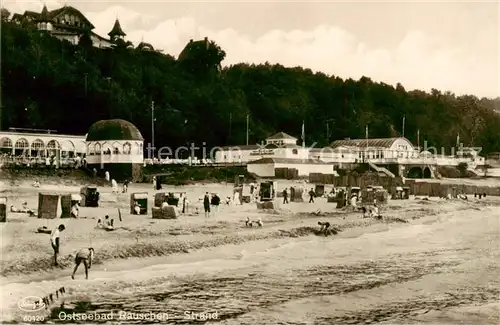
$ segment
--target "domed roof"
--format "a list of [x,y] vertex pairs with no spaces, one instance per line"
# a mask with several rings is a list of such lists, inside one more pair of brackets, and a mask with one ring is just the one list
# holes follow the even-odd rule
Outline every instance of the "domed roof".
[[102,120],[95,123],[90,127],[86,137],[86,141],[95,141],[118,140],[122,140],[143,141],[144,139],[141,134],[139,130],[131,123],[125,120],[119,119],[113,119],[109,120]]

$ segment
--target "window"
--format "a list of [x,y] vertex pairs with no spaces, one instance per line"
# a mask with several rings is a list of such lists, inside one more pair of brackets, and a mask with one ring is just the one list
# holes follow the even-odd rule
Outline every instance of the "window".
[[119,148],[115,147],[113,149],[113,154],[120,154]]
[[126,142],[123,146],[123,153],[128,155],[129,154],[131,153],[131,144],[127,142],[127,144]]
[[293,154],[297,155],[298,154],[298,150],[297,149],[293,149],[292,152]]

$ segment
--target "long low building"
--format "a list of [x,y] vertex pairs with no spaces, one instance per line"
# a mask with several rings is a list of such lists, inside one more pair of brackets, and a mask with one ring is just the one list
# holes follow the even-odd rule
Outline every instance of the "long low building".
[[16,156],[44,157],[51,156],[55,156],[58,152],[64,157],[84,156],[87,150],[86,141],[86,136],[67,135],[52,133],[36,133],[22,132],[0,131],[0,151],[9,154]]
[[334,174],[334,169],[333,165],[319,160],[307,159],[279,158],[263,158],[258,160],[249,162],[247,166],[247,171],[261,177],[276,177],[276,169],[296,169],[298,173],[298,176],[308,176],[312,173]]

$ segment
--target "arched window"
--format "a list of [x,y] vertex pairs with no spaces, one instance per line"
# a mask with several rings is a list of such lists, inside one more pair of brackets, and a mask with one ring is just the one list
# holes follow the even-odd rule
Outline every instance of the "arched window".
[[119,148],[117,147],[113,147],[113,154],[120,154]]
[[44,150],[45,148],[44,142],[40,139],[37,139],[33,141],[31,145],[31,150],[40,151],[40,150]]
[[5,137],[1,139],[0,140],[0,148],[12,148],[13,144],[11,139],[6,137]]
[[21,138],[17,140],[15,144],[15,149],[22,149],[29,148],[29,144],[27,140],[23,138]]
[[128,142],[126,142],[123,146],[123,152],[124,154],[129,155],[131,152],[131,144]]
[[49,149],[60,149],[60,145],[57,140],[52,140],[48,142],[47,147]]
[[95,153],[95,145],[93,143],[89,143],[87,146],[87,151],[88,155],[94,155]]
[[110,155],[112,152],[112,148],[110,144],[106,142],[105,141],[102,145],[102,154],[106,155]]
[[96,143],[95,146],[95,154],[97,155],[101,155],[102,151],[102,147],[100,143]]

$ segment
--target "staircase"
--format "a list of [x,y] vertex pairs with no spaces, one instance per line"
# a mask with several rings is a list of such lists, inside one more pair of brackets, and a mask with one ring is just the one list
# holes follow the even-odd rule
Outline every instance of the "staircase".
[[395,176],[392,172],[387,169],[383,167],[380,167],[370,162],[368,162],[368,165],[377,172],[380,173],[382,173],[392,178],[395,178]]

